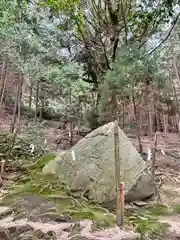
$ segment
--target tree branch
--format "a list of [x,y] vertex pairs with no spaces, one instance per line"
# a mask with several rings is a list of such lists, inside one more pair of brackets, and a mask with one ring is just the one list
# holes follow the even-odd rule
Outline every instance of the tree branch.
[[170,29],[168,33],[164,39],[153,49],[148,53],[147,54],[146,56],[151,54],[157,50],[170,36],[172,32],[176,25],[180,15],[180,13],[179,13],[174,20]]
[[[122,0],[121,1],[121,11],[124,24],[125,30],[125,42],[127,47],[128,42],[127,39],[128,31],[127,24],[125,16],[123,4]],[[120,6],[119,7],[120,9]]]

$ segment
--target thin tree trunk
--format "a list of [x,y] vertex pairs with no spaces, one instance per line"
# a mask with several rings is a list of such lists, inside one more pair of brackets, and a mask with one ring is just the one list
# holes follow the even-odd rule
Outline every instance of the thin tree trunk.
[[156,123],[157,127],[156,131],[159,131],[160,133],[161,129],[161,125],[160,118],[157,108],[155,111]]
[[10,133],[13,133],[15,129],[16,120],[17,116],[17,110],[19,95],[19,86],[18,85],[20,84],[17,84],[16,89],[17,89],[16,92],[15,103],[14,104],[13,113],[12,122],[10,128]]
[[42,122],[43,118],[44,104],[45,106],[44,100],[45,102],[43,89],[43,85],[42,81],[39,85],[39,99],[40,103],[39,112],[39,121]]
[[6,60],[5,58],[2,65],[1,74],[1,81],[2,79],[3,74],[6,64]]
[[155,132],[158,131],[160,132],[162,127],[161,128],[161,123],[160,114],[158,109],[160,101],[159,95],[160,97],[160,91],[159,86],[154,92],[154,114],[155,124],[156,128],[154,130]]
[[39,121],[42,122],[43,118],[44,102],[44,99],[41,99],[40,101],[41,107],[40,105],[40,110]]
[[177,67],[176,58],[174,53],[173,56],[173,64],[175,72],[178,85],[179,88],[180,86],[180,78],[179,73]]
[[39,80],[37,81],[36,92],[36,97],[35,110],[34,122],[36,125],[37,121],[38,107],[39,101]]
[[123,112],[122,115],[122,129],[124,129],[125,119],[125,105],[126,104],[122,103],[122,109],[123,107],[122,112]]
[[179,110],[180,112],[179,102],[177,96],[177,94],[175,86],[173,80],[170,79],[171,86],[173,91],[173,97],[174,103],[176,107],[176,113],[175,117],[176,121],[177,132],[179,132],[180,133],[178,126],[180,118]]
[[98,116],[98,109],[101,97],[100,92],[99,94],[99,90],[98,92],[96,101],[95,110]]
[[[1,72],[0,81],[2,83],[3,83],[4,79],[4,72],[6,64],[6,60],[3,61]],[[3,86],[4,84],[2,84],[1,93],[2,96],[2,92]]]
[[141,139],[141,135],[139,123],[139,117],[137,111],[135,100],[135,98],[133,94],[132,100],[134,111],[136,126],[137,135],[139,147],[139,152],[142,153],[143,151],[143,149]]
[[148,103],[148,115],[149,129],[149,137],[150,141],[152,141],[153,131],[153,89],[151,88],[149,92],[150,94],[151,92],[150,97],[150,101]]
[[[172,80],[170,74],[171,68],[169,63],[168,67],[169,65],[168,69],[169,68],[168,70],[169,74],[169,80],[172,88],[173,94],[173,100],[177,109],[176,110],[175,118],[176,120],[176,129],[179,134],[180,132],[180,130],[178,126],[179,126],[180,114],[180,108],[178,99],[175,85],[173,79]],[[176,78],[178,81],[178,87],[180,87],[180,78],[179,73],[177,67],[175,55],[175,53],[173,53],[173,47],[172,45],[173,60],[173,64],[176,76]],[[167,53],[168,55],[168,52]]]
[[33,89],[33,85],[31,82],[29,89],[29,95],[28,108],[28,109],[30,113],[32,102],[32,97]]
[[165,142],[167,140],[168,126],[167,127],[168,123],[168,119],[167,121],[168,118],[168,114],[167,116],[164,112],[163,116],[164,130]]
[[3,102],[4,98],[4,95],[7,83],[7,76],[8,72],[7,74],[8,71],[6,67],[5,73],[3,78],[3,75],[1,75],[2,88],[1,89],[0,104],[0,110],[2,107]]
[[18,110],[17,115],[17,131],[20,131],[20,124],[21,110],[21,106],[22,92],[23,78],[22,74],[20,74],[19,84],[18,88],[19,87],[18,93],[19,93],[18,99],[18,103],[17,110]]

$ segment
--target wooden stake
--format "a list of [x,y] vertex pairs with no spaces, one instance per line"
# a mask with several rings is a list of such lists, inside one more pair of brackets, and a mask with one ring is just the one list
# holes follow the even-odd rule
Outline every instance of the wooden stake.
[[121,182],[120,185],[120,210],[121,220],[120,225],[123,226],[124,226],[124,200],[125,202],[124,197],[124,191],[125,187],[124,182]]
[[119,141],[118,128],[118,124],[117,120],[115,120],[114,125],[114,147],[115,163],[115,172],[116,188],[116,222],[118,226],[121,226],[121,217],[120,200],[120,195],[119,191],[120,183],[120,165],[119,148]]

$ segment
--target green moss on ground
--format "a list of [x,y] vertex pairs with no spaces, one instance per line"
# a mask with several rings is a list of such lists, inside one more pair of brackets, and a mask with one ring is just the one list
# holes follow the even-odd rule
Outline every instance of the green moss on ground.
[[[55,158],[55,154],[51,154],[38,158],[37,160],[22,166],[26,170],[26,174],[20,177],[20,179],[9,189],[9,193],[5,197],[6,202],[15,202],[19,198],[28,195],[36,195],[45,197],[49,201],[55,203],[55,208],[48,210],[45,214],[54,215],[58,214],[67,216],[71,219],[77,220],[88,219],[92,220],[94,223],[93,225],[95,229],[100,228],[111,226],[115,224],[115,215],[111,213],[106,209],[91,201],[90,201],[83,197],[76,198],[71,192],[67,185],[63,182],[56,176],[52,175],[47,176],[42,173],[43,167],[50,161]],[[133,226],[135,230],[141,234],[143,239],[157,239],[155,240],[161,239],[162,235],[168,230],[168,225],[164,223],[158,223],[158,216],[165,216],[170,215],[176,212],[180,213],[180,206],[172,207],[170,208],[166,206],[162,205],[153,205],[150,206],[128,210],[125,211],[125,220],[127,224]]]
[[132,209],[128,210],[127,209],[125,214],[126,216],[126,222],[133,225],[136,231],[140,233],[142,237],[142,239],[148,240],[149,239],[154,240],[158,240],[163,239],[162,236],[168,231],[169,225],[165,223],[162,223],[158,222],[158,217],[162,216],[166,216],[172,213],[172,211],[166,206],[156,204],[158,205],[147,206],[147,207]]
[[9,190],[9,193],[5,197],[5,201],[9,202],[14,202],[19,198],[28,195],[36,195],[45,197],[48,200],[56,205],[56,209],[59,214],[68,216],[75,220],[85,219],[89,219],[97,222],[103,226],[109,226],[115,224],[115,215],[110,213],[104,208],[96,204],[89,201],[83,197],[76,198],[72,196],[71,192],[67,185],[59,180],[57,176],[51,175],[47,176],[42,173],[42,170],[45,164],[52,160],[55,156],[53,154],[40,157],[37,161],[23,166],[26,170],[26,175],[22,176]]
[[173,204],[172,207],[173,213],[176,214],[180,214],[180,204]]

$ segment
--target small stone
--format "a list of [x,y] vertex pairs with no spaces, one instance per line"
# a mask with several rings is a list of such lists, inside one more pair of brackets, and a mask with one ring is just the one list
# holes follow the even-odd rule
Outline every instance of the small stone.
[[146,206],[148,204],[146,202],[140,201],[134,201],[134,203],[133,201],[134,205],[141,207]]
[[10,215],[13,211],[14,210],[10,208],[5,206],[0,206],[0,219],[1,219],[7,216],[8,215]]
[[56,233],[53,231],[48,231],[47,234],[50,238],[51,236],[53,240],[54,239],[55,240],[56,238]]
[[70,216],[62,215],[61,215],[58,213],[48,212],[50,213],[45,213],[41,215],[40,216],[41,219],[46,220],[58,222],[72,222],[72,218]]
[[129,204],[125,204],[125,209],[128,210],[133,210],[139,208],[133,204],[133,202]]
[[11,237],[9,232],[8,229],[1,227],[0,228],[0,240],[11,240]]
[[14,221],[24,218],[27,214],[24,212],[20,212],[18,213],[14,216],[13,221]]
[[55,232],[51,231],[49,231],[46,233],[40,230],[36,230],[38,231],[35,231],[34,236],[36,237],[40,240],[40,239],[45,240],[57,240]]
[[44,236],[45,238],[45,233],[43,231],[39,230],[35,231],[35,236],[41,239],[45,239]]
[[16,226],[11,226],[9,227],[8,228],[8,229],[10,233],[11,234],[12,234],[16,233],[17,229]]
[[19,234],[25,233],[26,232],[33,231],[33,229],[30,225],[26,224],[28,225],[20,226],[18,227],[17,230]]

